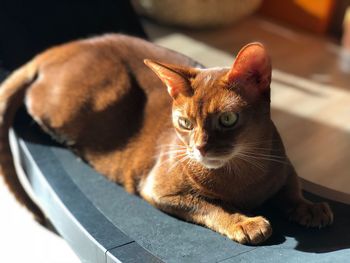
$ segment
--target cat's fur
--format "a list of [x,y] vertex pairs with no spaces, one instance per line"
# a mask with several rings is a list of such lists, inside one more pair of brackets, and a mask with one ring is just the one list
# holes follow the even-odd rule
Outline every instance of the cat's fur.
[[[0,162],[5,180],[18,199],[37,213],[40,211],[26,195],[18,181],[9,148],[8,133],[16,110],[24,102],[29,113],[38,124],[55,138],[69,146],[98,171],[113,181],[123,185],[128,192],[138,194],[154,206],[183,219],[204,225],[238,242],[255,244],[265,241],[272,233],[269,221],[261,216],[251,217],[245,213],[269,199],[290,219],[302,225],[321,228],[332,223],[334,216],[326,203],[314,204],[302,198],[296,173],[286,155],[279,135],[270,118],[270,96],[271,64],[265,49],[261,44],[255,43],[245,46],[240,52],[231,68],[202,69],[196,62],[182,55],[139,39],[120,35],[106,35],[101,37],[77,41],[49,49],[13,73],[0,87]],[[223,111],[238,113],[237,125],[225,129],[217,123]],[[192,126],[188,131],[179,125],[179,118],[186,117]],[[146,64],[157,74],[159,78],[143,63],[144,58]]]

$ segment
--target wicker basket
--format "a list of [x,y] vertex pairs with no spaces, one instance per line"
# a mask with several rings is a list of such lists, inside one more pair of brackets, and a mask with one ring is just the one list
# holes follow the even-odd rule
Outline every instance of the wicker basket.
[[214,27],[232,23],[244,17],[253,13],[261,4],[262,0],[132,0],[137,12],[143,15],[165,24],[194,28]]

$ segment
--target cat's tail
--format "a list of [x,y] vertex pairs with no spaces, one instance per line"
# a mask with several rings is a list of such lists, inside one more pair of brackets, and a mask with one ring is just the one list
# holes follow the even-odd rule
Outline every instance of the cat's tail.
[[9,137],[9,130],[13,123],[14,117],[16,112],[23,103],[26,90],[37,77],[37,67],[34,61],[25,65],[12,73],[0,86],[0,166],[1,170],[0,170],[5,182],[18,201],[29,209],[40,223],[43,223],[44,217],[40,209],[32,200],[26,192],[18,178],[15,168],[13,159],[10,148]]

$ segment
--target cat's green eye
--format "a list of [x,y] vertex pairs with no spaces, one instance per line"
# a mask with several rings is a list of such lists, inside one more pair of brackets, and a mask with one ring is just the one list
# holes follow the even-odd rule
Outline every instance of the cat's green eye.
[[233,127],[236,123],[238,120],[238,114],[237,114],[233,112],[225,112],[221,114],[219,118],[219,123],[222,127],[229,128]]
[[193,125],[191,121],[189,119],[182,117],[181,116],[178,120],[178,123],[180,127],[184,129],[189,130],[193,129]]

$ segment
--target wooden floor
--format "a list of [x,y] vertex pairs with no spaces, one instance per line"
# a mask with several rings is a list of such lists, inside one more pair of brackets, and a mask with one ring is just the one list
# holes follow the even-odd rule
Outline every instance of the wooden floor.
[[[304,187],[313,192],[350,204],[350,73],[342,70],[342,64],[350,62],[341,60],[342,51],[338,45],[328,39],[283,27],[258,17],[254,17],[227,28],[203,31],[190,31],[156,26],[148,22],[146,28],[151,38],[161,44],[180,51],[193,57],[208,66],[231,65],[234,56],[243,45],[253,41],[259,41],[265,44],[268,49],[273,62],[272,105],[273,118],[283,138],[289,155],[303,181]],[[184,36],[200,41],[196,42]],[[206,45],[217,48],[212,49]]]

